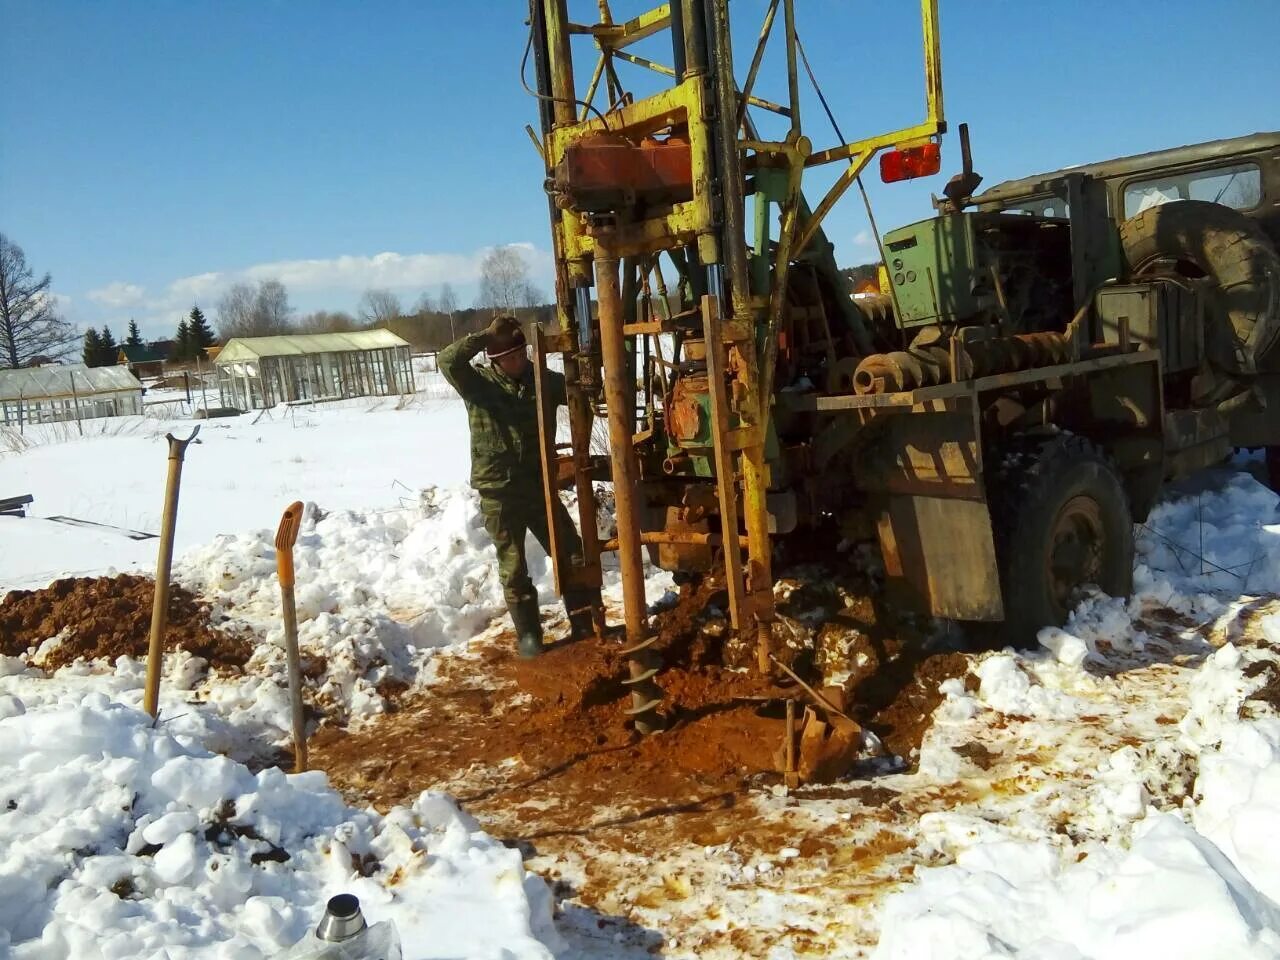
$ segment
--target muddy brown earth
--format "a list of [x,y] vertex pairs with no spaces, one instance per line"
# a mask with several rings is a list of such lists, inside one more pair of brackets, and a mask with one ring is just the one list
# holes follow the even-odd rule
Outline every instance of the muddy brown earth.
[[[395,714],[357,731],[324,729],[312,748],[336,781],[380,805],[389,806],[415,797],[426,785],[446,781],[477,766],[497,766],[516,758],[525,772],[512,781],[462,795],[461,800],[479,808],[516,793],[529,809],[529,824],[543,831],[586,823],[600,807],[643,800],[675,806],[730,802],[745,789],[779,782],[779,754],[784,740],[786,699],[805,705],[808,695],[795,683],[724,665],[741,658],[726,641],[715,587],[687,588],[675,607],[654,617],[663,668],[656,681],[663,692],[664,732],[646,737],[634,733],[629,722],[625,659],[615,638],[556,644],[534,661],[515,659],[504,636],[472,657],[442,657],[438,680],[426,691],[400,701]],[[853,633],[856,665],[843,685],[852,717],[880,736],[890,752],[909,759],[925,733],[943,679],[964,674],[970,661],[959,652],[927,652],[922,635],[876,629],[872,603],[856,611],[841,605],[843,620],[826,615],[817,597],[800,597],[796,591],[779,608],[785,617],[805,611],[809,631],[829,638],[834,627]],[[824,685],[809,646],[780,649],[780,655],[817,686]]]
[[[40,591],[10,591],[0,603],[0,655],[17,656],[59,634],[62,640],[38,664],[50,670],[83,659],[145,656],[148,648],[155,582],[147,577],[125,574],[113,577],[59,579]],[[213,668],[241,669],[254,650],[249,638],[213,625],[208,606],[182,587],[171,587],[165,648],[170,651],[182,649],[209,662]]]
[[[802,807],[781,816],[756,802],[783,790],[779,766],[788,697],[803,708],[807,698],[799,686],[732,665],[754,663],[755,650],[738,646],[725,628],[723,595],[705,582],[652,619],[664,665],[656,680],[663,692],[664,731],[645,737],[631,730],[625,662],[617,638],[555,644],[534,661],[514,657],[514,637],[497,631],[473,644],[470,654],[441,656],[433,684],[400,700],[395,711],[360,729],[323,728],[311,744],[311,758],[349,798],[384,808],[413,800],[424,789],[445,789],[491,833],[525,852],[530,865],[552,881],[564,911],[591,910],[588,926],[599,923],[606,938],[630,911],[616,899],[621,888],[645,887],[631,905],[676,902],[697,895],[660,862],[682,851],[731,849],[735,859],[792,850],[800,862],[845,874],[851,891],[904,880],[894,856],[909,844],[884,825],[898,814],[884,806],[895,794],[854,778],[814,794],[814,800],[861,812],[857,830],[813,821]],[[782,586],[779,603],[778,656],[814,685],[840,678],[853,717],[880,736],[890,751],[909,759],[925,733],[943,678],[964,675],[970,661],[956,651],[930,651],[930,639],[919,625],[895,621],[859,583],[834,583],[829,572],[817,582],[806,573]],[[664,941],[652,931],[622,931],[639,956]],[[720,949],[764,948],[766,941],[737,944],[726,938]]]

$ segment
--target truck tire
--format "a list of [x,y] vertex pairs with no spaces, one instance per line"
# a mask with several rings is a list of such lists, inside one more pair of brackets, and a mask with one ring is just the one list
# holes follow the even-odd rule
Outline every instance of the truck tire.
[[1176,272],[1189,277],[1208,276],[1216,282],[1216,303],[1205,331],[1205,349],[1211,362],[1224,373],[1247,376],[1280,367],[1280,258],[1271,242],[1254,221],[1234,209],[1208,201],[1187,200],[1164,203],[1141,212],[1120,225],[1120,240],[1127,262],[1135,276],[1148,271],[1159,261],[1173,261]]
[[1041,627],[1064,625],[1078,589],[1090,583],[1112,596],[1126,596],[1131,592],[1134,546],[1130,508],[1121,478],[1108,456],[1085,438],[1063,433],[1047,440],[1033,441],[1008,452],[1003,469],[991,480],[991,501],[995,522],[1005,613],[1002,632],[1005,643],[1033,647]]

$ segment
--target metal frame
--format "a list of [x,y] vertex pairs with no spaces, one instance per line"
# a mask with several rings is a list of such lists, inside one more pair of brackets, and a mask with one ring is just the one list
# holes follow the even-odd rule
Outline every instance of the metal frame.
[[[636,445],[637,357],[646,357],[644,393],[651,391],[650,368],[666,377],[669,367],[657,337],[683,329],[706,344],[714,470],[732,622],[739,632],[756,627],[761,669],[769,670],[770,625],[774,618],[767,502],[773,378],[790,264],[810,248],[829,247],[821,231],[825,218],[878,151],[930,142],[944,131],[937,0],[921,0],[925,77],[925,118],[912,126],[815,151],[802,131],[794,0],[770,0],[742,90],[734,76],[728,0],[673,0],[617,24],[606,0],[599,0],[600,21],[591,25],[569,21],[566,0],[530,0],[530,16],[541,130],[537,143],[551,185],[570,150],[607,136],[634,143],[675,127],[689,142],[692,197],[654,209],[621,206],[610,215],[584,213],[553,189],[549,208],[555,260],[558,332],[536,337],[538,367],[554,352],[564,356],[572,438],[564,446],[545,428],[542,436],[544,481],[551,498],[565,472],[576,477],[585,555],[570,560],[553,544],[559,590],[600,582],[599,551],[617,548],[623,573],[628,638],[634,646],[647,635],[640,551],[645,542],[687,543],[690,533],[640,531],[641,496]],[[595,499],[590,480],[599,476],[599,463],[586,450],[601,399],[610,426],[611,466],[619,528],[617,540],[602,544],[594,531]],[[637,295],[655,272],[663,301],[670,303],[655,258],[665,251],[680,274],[691,316],[677,324],[669,306],[661,319],[637,318]],[[754,95],[752,89],[780,7],[787,66],[787,101],[780,105]],[[617,60],[672,78],[669,88],[633,101],[617,78]],[[841,161],[849,164],[815,209],[809,210],[801,192],[805,170]],[[576,90],[571,41],[575,37],[589,38],[598,54],[584,94]],[[671,35],[673,63],[670,67],[626,51],[630,45],[665,32]],[[771,111],[791,121],[785,140],[759,139],[747,107]],[[745,200],[755,194],[756,268],[747,244]],[[770,205],[776,205],[781,226],[775,251],[769,248]],[[609,107],[602,112],[593,103],[603,82],[609,89]],[[591,287],[600,303],[598,316],[591,315]],[[553,421],[539,390],[544,424]],[[783,178],[764,176],[775,168]]]

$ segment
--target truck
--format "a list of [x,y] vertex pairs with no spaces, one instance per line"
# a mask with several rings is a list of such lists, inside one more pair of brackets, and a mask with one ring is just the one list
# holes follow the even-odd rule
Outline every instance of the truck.
[[[543,160],[556,275],[556,323],[534,332],[536,374],[558,361],[567,376],[569,428],[558,432],[551,402],[540,398],[545,495],[573,487],[583,535],[581,552],[551,549],[560,592],[601,583],[601,555],[615,551],[622,578],[626,653],[636,728],[655,729],[661,697],[642,566],[643,555],[684,579],[712,577],[724,587],[731,627],[754,645],[759,670],[777,669],[772,559],[774,541],[828,529],[877,544],[894,601],[936,617],[994,625],[1009,642],[1026,642],[1043,626],[1063,622],[1079,590],[1090,584],[1118,596],[1131,591],[1134,523],[1144,520],[1164,482],[1220,460],[1235,447],[1264,448],[1274,477],[1280,438],[1280,134],[1262,134],[1077,167],[999,185],[981,193],[963,124],[961,172],[950,179],[932,217],[880,237],[879,292],[855,294],[822,227],[828,214],[877,157],[882,180],[895,182],[938,173],[945,132],[937,1],[921,0],[924,118],[892,131],[845,140],[804,52],[791,0],[769,0],[746,73],[738,82],[728,0],[675,0],[619,21],[603,0],[596,23],[570,21],[565,0],[530,0],[529,42],[540,127],[528,129]],[[801,125],[801,68],[826,108],[837,142],[819,150]],[[773,35],[785,54],[787,96],[777,103],[756,94],[756,81]],[[617,534],[596,533],[597,488],[611,485]],[[839,172],[814,207],[805,198],[805,174],[833,164]],[[624,85],[623,65],[645,72],[649,84]],[[598,422],[607,423],[608,453],[592,440]],[[581,53],[589,42],[594,65],[584,86]]]

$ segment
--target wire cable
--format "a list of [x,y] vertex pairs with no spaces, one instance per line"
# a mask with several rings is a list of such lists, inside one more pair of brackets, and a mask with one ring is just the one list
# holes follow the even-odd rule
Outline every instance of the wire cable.
[[562,98],[540,93],[529,86],[526,79],[527,64],[532,48],[534,37],[534,31],[531,25],[520,68],[520,81],[525,91],[530,95],[538,99],[559,103],[567,103],[577,106],[582,106],[588,110],[594,112],[603,125],[606,131],[609,129],[606,116],[595,106],[587,102],[570,98]]

